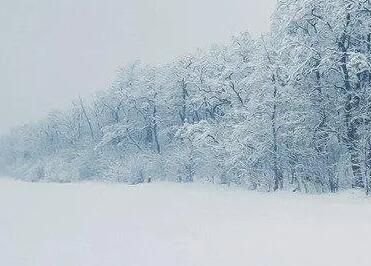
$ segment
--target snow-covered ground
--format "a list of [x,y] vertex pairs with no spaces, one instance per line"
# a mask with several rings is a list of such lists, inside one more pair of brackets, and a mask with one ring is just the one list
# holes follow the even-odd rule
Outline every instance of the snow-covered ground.
[[286,193],[271,194],[257,193],[208,185],[191,184],[187,185],[163,183],[134,186],[94,183],[67,184],[24,183],[0,178],[0,265],[9,266],[116,266],[181,266],[185,265],[206,266],[230,265],[273,266],[342,266],[371,266],[371,200],[360,194],[347,192],[337,195],[315,196],[286,194]]

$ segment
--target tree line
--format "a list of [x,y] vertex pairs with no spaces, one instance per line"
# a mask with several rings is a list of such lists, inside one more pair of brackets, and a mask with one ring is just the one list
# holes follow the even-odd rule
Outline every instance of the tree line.
[[79,98],[66,110],[53,111],[43,120],[16,128],[0,139],[0,163],[8,174],[30,180],[70,181],[95,178],[136,184],[156,180],[170,180],[180,182],[211,182],[221,184],[233,184],[266,191],[286,190],[321,193],[334,192],[353,187],[370,191],[371,161],[371,0],[279,0],[272,18],[271,31],[255,39],[245,32],[233,37],[229,42],[177,58],[167,64],[156,66],[135,62],[121,68],[116,79],[109,88],[99,92],[89,101]]

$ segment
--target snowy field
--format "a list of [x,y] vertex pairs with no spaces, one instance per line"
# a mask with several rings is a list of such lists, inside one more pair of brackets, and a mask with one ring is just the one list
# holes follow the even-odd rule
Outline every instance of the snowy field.
[[220,265],[243,266],[338,266],[342,265],[371,266],[371,200],[360,194],[349,192],[336,195],[314,196],[285,194],[266,194],[206,185],[189,185],[162,183],[133,186],[94,183],[66,184],[23,183],[0,178],[0,265],[11,266],[180,266],[188,265],[203,266],[216,266]]

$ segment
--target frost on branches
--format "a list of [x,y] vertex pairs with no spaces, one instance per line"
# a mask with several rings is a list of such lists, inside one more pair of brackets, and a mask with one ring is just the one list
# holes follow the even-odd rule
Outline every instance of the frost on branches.
[[135,184],[160,180],[170,180],[180,182],[208,182],[238,185],[265,191],[285,190],[322,193],[355,187],[363,189],[368,193],[370,188],[371,156],[371,1],[357,0],[280,0],[272,19],[272,31],[254,40],[247,32],[234,37],[226,45],[215,45],[206,51],[200,51],[175,59],[170,63],[160,66],[150,66],[137,62],[123,67],[112,85],[94,96],[93,102],[77,99],[68,110],[52,112],[42,121],[15,129],[0,141],[0,163],[6,173],[28,180],[49,180],[64,182],[86,179],[104,179]]

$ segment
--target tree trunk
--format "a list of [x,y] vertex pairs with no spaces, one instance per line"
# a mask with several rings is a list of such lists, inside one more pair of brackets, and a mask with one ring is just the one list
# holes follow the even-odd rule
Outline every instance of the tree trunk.
[[79,95],[80,104],[82,111],[89,127],[90,133],[92,140],[96,139],[94,138],[94,134],[91,122],[88,116],[85,108],[83,102],[82,98]]
[[[358,124],[353,121],[353,111],[356,107],[357,101],[354,101],[352,94],[353,90],[350,80],[350,76],[348,66],[347,67],[348,59],[349,37],[345,28],[345,30],[338,44],[340,50],[342,54],[340,61],[340,66],[343,73],[344,79],[345,93],[345,115],[346,137],[346,144],[350,157],[351,167],[354,179],[353,186],[356,187],[364,187],[361,167],[360,164],[360,159],[359,152],[357,148],[358,133],[357,132],[358,128],[357,127]],[[347,15],[347,23],[346,28],[349,24],[350,20],[350,15]]]
[[161,151],[158,136],[158,128],[156,116],[157,116],[157,110],[155,105],[153,108],[153,116],[152,121],[153,133],[154,141],[156,148],[157,153],[159,154]]
[[[273,163],[274,183],[273,190],[276,191],[279,189],[283,189],[283,176],[278,164],[278,138],[277,133],[278,135],[277,124],[277,103],[276,103],[278,91],[277,87],[274,83],[273,100],[273,110],[271,118],[272,133],[273,141]],[[275,84],[275,77],[273,74],[273,81]]]

